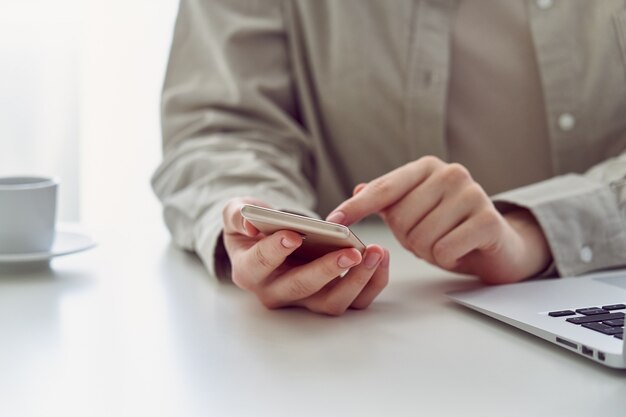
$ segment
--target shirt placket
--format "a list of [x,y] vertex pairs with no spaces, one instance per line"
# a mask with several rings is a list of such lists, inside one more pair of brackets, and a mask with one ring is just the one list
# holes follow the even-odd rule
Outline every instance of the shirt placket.
[[415,1],[413,11],[408,66],[408,80],[406,92],[406,130],[407,140],[411,145],[413,157],[418,158],[424,155],[434,155],[447,160],[445,133],[445,116],[450,60],[450,37],[455,0],[431,1]]
[[570,28],[574,25],[567,21],[572,19],[570,4],[562,0],[531,0],[528,5],[531,31],[534,42],[542,85],[549,131],[553,170],[557,174],[579,171],[580,166],[588,166],[588,154],[585,139],[585,123],[576,91],[577,52],[572,35],[562,28]]

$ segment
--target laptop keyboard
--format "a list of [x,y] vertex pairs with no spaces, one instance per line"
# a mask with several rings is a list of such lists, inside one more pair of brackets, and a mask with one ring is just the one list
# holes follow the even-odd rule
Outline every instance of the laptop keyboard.
[[623,340],[624,330],[624,323],[626,304],[612,304],[599,307],[589,307],[572,310],[562,310],[549,312],[549,316],[554,317],[567,317],[566,321],[575,325],[579,325],[588,329],[595,331]]

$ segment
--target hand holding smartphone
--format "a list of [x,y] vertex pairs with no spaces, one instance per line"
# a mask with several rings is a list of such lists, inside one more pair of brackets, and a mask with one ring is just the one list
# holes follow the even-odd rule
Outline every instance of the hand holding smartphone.
[[280,230],[291,230],[303,236],[303,244],[292,254],[306,260],[312,260],[336,250],[353,247],[364,253],[366,246],[360,240],[348,227],[338,224],[299,215],[247,204],[241,208],[241,215],[261,232],[268,235]]

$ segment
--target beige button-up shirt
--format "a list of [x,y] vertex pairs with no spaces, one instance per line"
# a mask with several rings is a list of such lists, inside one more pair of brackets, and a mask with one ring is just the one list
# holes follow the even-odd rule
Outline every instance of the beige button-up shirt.
[[[219,275],[220,255],[215,253],[222,229],[221,210],[228,198],[253,195],[281,209],[323,215],[349,196],[355,184],[367,181],[428,153],[449,160],[456,150],[448,135],[448,98],[451,70],[451,35],[458,4],[456,0],[326,0],[182,0],[163,95],[164,161],[153,177],[154,190],[163,202],[165,219],[177,245],[198,252],[211,272]],[[626,0],[555,0],[525,2],[542,90],[550,169],[555,177],[515,188],[492,197],[501,208],[510,203],[526,207],[534,213],[546,234],[559,272],[565,276],[626,263],[626,225],[624,216],[626,161],[626,26]],[[512,178],[508,184],[520,185],[516,173],[495,164],[484,168],[495,176]],[[485,159],[486,163],[499,157],[496,152]]]
[[539,70],[528,19],[528,4],[526,0],[460,0],[455,12],[451,35],[450,66],[446,112],[446,133],[448,160],[460,163],[469,169],[473,177],[490,195],[547,179],[554,175],[551,162],[551,151]]

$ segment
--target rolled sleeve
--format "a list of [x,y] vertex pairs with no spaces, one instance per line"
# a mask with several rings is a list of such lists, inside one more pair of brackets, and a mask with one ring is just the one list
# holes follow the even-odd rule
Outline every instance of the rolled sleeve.
[[164,158],[152,178],[153,189],[163,205],[165,222],[177,246],[197,252],[211,275],[223,278],[230,277],[230,265],[221,238],[223,228],[222,211],[227,201],[237,197],[257,198],[278,209],[294,211],[310,215],[317,202],[312,182],[313,170],[310,137],[302,124],[288,50],[282,0],[266,0],[255,2],[244,0],[215,1],[181,0],[162,97],[162,123]]
[[590,271],[614,267],[626,264],[626,225],[621,215],[615,194],[609,184],[584,177],[580,175],[569,174],[496,195],[491,199],[499,210],[504,210],[512,204],[530,210],[542,228],[550,246],[556,268],[561,276],[578,275]]

